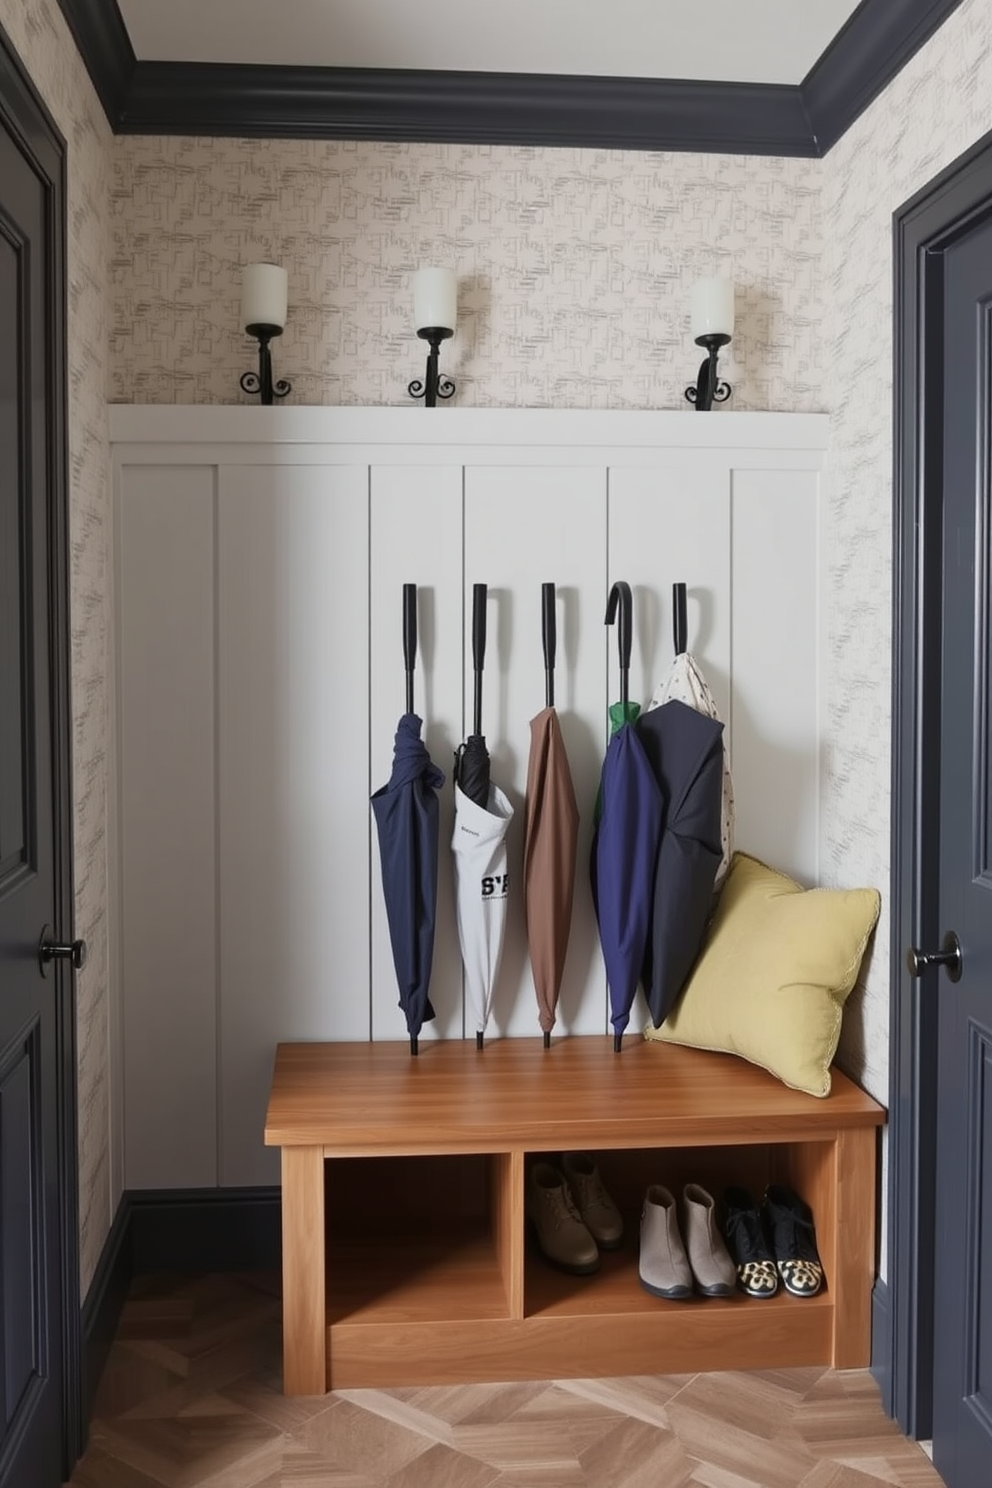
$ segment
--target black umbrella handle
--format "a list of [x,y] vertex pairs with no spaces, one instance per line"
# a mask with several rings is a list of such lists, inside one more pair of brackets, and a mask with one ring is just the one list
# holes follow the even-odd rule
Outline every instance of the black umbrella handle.
[[673,624],[674,650],[676,656],[682,655],[687,649],[687,591],[685,583],[674,583],[673,588]]
[[604,622],[611,626],[617,619],[617,612],[619,607],[618,648],[620,671],[620,700],[623,707],[627,708],[629,697],[629,674],[632,640],[633,605],[630,585],[624,581],[616,581],[611,589]]
[[488,588],[486,584],[476,583],[473,588],[472,648],[473,652],[474,694],[473,733],[479,736],[482,732],[482,677],[485,659],[487,632],[487,606]]
[[545,670],[546,690],[546,707],[553,707],[555,702],[554,683],[557,638],[556,623],[556,587],[554,583],[548,582],[542,584],[542,638]]
[[414,676],[418,638],[417,621],[417,585],[413,583],[403,583],[403,650],[406,679],[406,714],[414,713]]

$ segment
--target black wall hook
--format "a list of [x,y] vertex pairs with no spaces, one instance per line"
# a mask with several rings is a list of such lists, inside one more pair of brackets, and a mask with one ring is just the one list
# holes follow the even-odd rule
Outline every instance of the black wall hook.
[[551,582],[542,583],[542,640],[545,670],[546,692],[546,707],[553,707],[555,702],[554,673],[556,658],[556,585]]
[[674,583],[672,588],[674,652],[676,656],[683,654],[687,649],[687,589],[685,583]]
[[417,623],[417,585],[413,583],[403,583],[403,649],[406,679],[406,712],[410,714],[414,713],[414,676],[418,638]]
[[611,625],[615,623],[619,607],[618,642],[618,650],[620,670],[620,702],[626,709],[629,699],[629,673],[632,639],[632,592],[629,584],[624,581],[618,581],[613,584],[609,596],[605,619],[606,624]]
[[487,608],[488,586],[482,582],[473,585],[473,612],[472,635],[474,681],[474,711],[473,734],[482,735],[482,678],[485,658],[487,635]]

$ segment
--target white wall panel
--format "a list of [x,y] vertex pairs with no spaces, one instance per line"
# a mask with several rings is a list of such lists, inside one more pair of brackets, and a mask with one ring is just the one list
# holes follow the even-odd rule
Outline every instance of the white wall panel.
[[262,1135],[274,1046],[280,1039],[367,1039],[370,1033],[369,978],[369,792],[368,471],[362,467],[326,465],[293,468],[225,465],[220,476],[218,529],[220,889],[220,1104],[221,1182],[235,1184],[276,1181],[279,1154],[263,1149]]
[[490,1031],[514,1036],[540,1034],[527,945],[523,901],[522,862],[530,720],[546,705],[541,620],[541,585],[548,580],[558,585],[556,699],[580,812],[578,854],[571,935],[559,1003],[558,1033],[603,1033],[606,1026],[605,976],[599,949],[588,874],[593,809],[602,757],[604,702],[601,624],[605,593],[606,475],[604,466],[555,468],[487,468],[470,465],[465,471],[465,731],[471,728],[473,693],[471,633],[473,584],[489,584],[487,649],[483,693],[483,727],[491,750],[493,779],[508,794],[515,812],[508,839],[511,894],[504,952]]
[[119,532],[122,905],[122,954],[124,1093],[124,1182],[128,1189],[210,1184],[217,1182],[215,990],[216,969],[215,640],[214,588],[215,470],[198,465],[177,469],[135,465],[121,470],[122,505]]
[[[672,585],[678,582],[687,585],[687,645],[698,661],[714,693],[725,723],[730,715],[731,568],[730,563],[730,475],[726,464],[706,470],[663,466],[649,470],[614,466],[609,473],[609,584],[624,579],[633,586],[634,626],[629,696],[645,706],[673,660]],[[617,629],[609,628],[610,701],[618,696]]]
[[819,748],[817,659],[819,479],[814,473],[773,469],[733,473],[733,675],[732,756],[737,812],[736,845],[810,885],[817,880]]
[[544,706],[541,583],[558,585],[557,700],[581,813],[575,908],[557,1034],[607,1035],[608,998],[588,884],[591,817],[606,740],[606,705],[618,695],[616,631],[603,625],[609,583],[626,578],[636,597],[630,696],[645,703],[672,660],[671,584],[688,585],[688,641],[714,689],[732,741],[740,845],[808,882],[815,880],[818,806],[817,607],[819,477],[826,420],[769,415],[651,415],[451,410],[429,418],[413,409],[113,409],[121,532],[120,725],[126,1184],[131,1187],[269,1183],[279,1170],[261,1140],[274,1045],[282,1039],[403,1039],[369,795],[388,778],[396,720],[405,707],[400,600],[404,581],[420,586],[416,711],[426,718],[428,748],[448,779],[442,790],[438,927],[431,992],[439,1017],[423,1037],[462,1037],[464,1012],[451,879],[452,753],[472,721],[471,598],[474,581],[490,585],[483,718],[495,775],[517,809],[509,844],[513,899],[491,1035],[538,1035],[520,884],[530,719]]
[[[453,818],[452,759],[460,735],[462,715],[462,472],[460,466],[375,466],[371,469],[370,679],[372,788],[376,789],[389,779],[395,726],[405,707],[405,679],[402,640],[402,587],[407,581],[418,585],[418,637],[414,705],[424,722],[423,736],[433,760],[446,776],[439,795],[438,893],[434,964],[429,994],[437,1017],[422,1028],[422,1039],[463,1036],[461,972],[454,915],[450,844]],[[406,1021],[398,1006],[398,992],[382,893],[378,841],[372,824],[372,921],[371,966],[372,1037],[376,1039],[406,1038]]]

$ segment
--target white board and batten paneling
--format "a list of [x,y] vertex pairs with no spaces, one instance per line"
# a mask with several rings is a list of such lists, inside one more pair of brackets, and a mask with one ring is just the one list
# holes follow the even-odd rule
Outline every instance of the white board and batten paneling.
[[450,867],[453,752],[472,720],[471,586],[490,586],[482,716],[496,778],[516,808],[510,835],[511,914],[489,1037],[538,1034],[520,891],[529,720],[544,707],[541,583],[558,585],[556,696],[582,816],[572,935],[559,1006],[559,1033],[607,1036],[608,997],[587,878],[593,809],[606,735],[606,708],[618,691],[616,632],[603,624],[609,585],[626,578],[635,600],[631,696],[646,703],[672,658],[671,585],[687,584],[689,644],[711,682],[729,729],[738,809],[738,844],[810,883],[818,874],[818,536],[827,418],[807,415],[385,409],[111,408],[119,537],[124,1177],[127,1188],[275,1182],[278,1164],[260,1140],[273,1048],[280,1039],[403,1039],[368,796],[388,778],[396,720],[404,710],[401,586],[417,583],[419,643],[414,697],[432,756],[447,777],[442,791],[439,908],[431,993],[437,1015],[422,1039],[463,1037],[465,1020]]

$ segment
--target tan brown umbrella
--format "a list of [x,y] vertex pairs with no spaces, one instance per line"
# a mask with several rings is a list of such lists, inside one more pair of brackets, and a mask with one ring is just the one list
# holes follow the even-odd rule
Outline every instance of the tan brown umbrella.
[[531,742],[526,790],[524,862],[524,892],[528,942],[540,1023],[545,1047],[549,1047],[563,974],[571,922],[579,815],[569,765],[554,701],[554,673],[556,646],[555,584],[542,584],[542,630],[546,683],[546,707],[530,722]]

